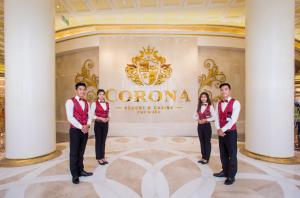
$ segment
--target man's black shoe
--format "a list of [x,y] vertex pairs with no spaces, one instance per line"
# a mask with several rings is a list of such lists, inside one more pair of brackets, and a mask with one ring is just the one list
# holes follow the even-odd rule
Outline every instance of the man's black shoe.
[[225,180],[224,184],[226,185],[230,185],[234,183],[235,182],[235,178],[231,178],[229,177]]
[[72,182],[75,184],[79,184],[80,180],[79,182],[79,177],[72,177]]
[[218,177],[227,177],[225,173],[223,172],[225,171],[222,171],[218,173],[214,173],[213,176]]
[[83,169],[79,174],[79,176],[92,176],[93,174],[94,173],[84,171]]
[[204,164],[208,164],[208,161],[202,161],[201,164],[206,165]]

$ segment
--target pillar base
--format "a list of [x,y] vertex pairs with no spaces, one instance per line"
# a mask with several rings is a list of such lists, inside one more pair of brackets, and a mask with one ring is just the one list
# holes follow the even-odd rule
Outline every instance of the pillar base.
[[57,148],[55,151],[45,155],[33,158],[25,159],[10,159],[4,158],[0,160],[0,167],[19,167],[24,166],[31,165],[47,161],[51,160],[58,157],[62,154],[62,149]]
[[274,157],[266,156],[259,154],[257,154],[247,150],[245,147],[245,145],[244,145],[240,147],[240,153],[241,153],[246,156],[251,158],[259,160],[273,163],[282,164],[300,164],[300,156],[296,156],[288,158],[278,158]]

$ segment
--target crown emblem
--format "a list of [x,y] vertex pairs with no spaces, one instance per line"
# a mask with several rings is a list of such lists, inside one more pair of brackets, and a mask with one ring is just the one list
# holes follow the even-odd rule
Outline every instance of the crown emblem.
[[158,51],[153,47],[148,46],[147,48],[143,47],[140,51],[138,55],[132,58],[132,63],[127,65],[125,69],[125,71],[127,75],[127,77],[131,79],[131,81],[138,85],[159,85],[166,81],[166,80],[170,78],[172,71],[171,64],[167,64],[166,62],[166,58],[158,54]]

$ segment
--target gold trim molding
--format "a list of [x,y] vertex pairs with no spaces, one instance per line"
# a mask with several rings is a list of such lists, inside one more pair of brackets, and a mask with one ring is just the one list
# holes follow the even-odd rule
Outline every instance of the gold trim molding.
[[[76,26],[68,28],[57,30],[55,34],[55,38],[57,42],[62,42],[68,40],[90,36],[101,35],[144,35],[179,36],[210,36],[221,37],[240,38],[245,39],[245,27],[241,26],[214,25],[210,24],[194,24],[188,25],[156,24],[89,24],[91,25]],[[176,31],[176,33],[137,33],[132,31],[138,31],[141,30],[165,30]],[[295,49],[300,52],[300,40],[295,39]],[[107,33],[110,31],[121,31],[130,31],[126,33]],[[98,31],[105,31],[101,32]]]
[[60,156],[62,153],[61,149],[58,149],[46,155],[41,156],[33,158],[25,159],[9,159],[5,158],[1,160],[0,161],[0,167],[19,167],[24,166],[31,165],[47,161],[51,160]]
[[1,74],[5,73],[5,65],[0,63],[0,72]]
[[300,164],[300,159],[299,155],[298,157],[296,156],[288,158],[280,158],[267,156],[259,154],[257,154],[247,150],[245,147],[245,145],[244,145],[240,147],[240,153],[241,153],[246,156],[252,158],[259,160],[260,160],[273,163],[282,164],[291,164],[289,165],[296,164]]
[[[125,31],[149,30],[157,31],[158,30],[162,30],[175,31],[179,33],[169,34],[170,35],[178,35],[197,36],[205,34],[206,35],[213,35],[217,36],[221,35],[226,36],[226,35],[234,37],[243,38],[245,34],[245,28],[238,26],[213,25],[204,24],[192,25],[168,25],[144,24],[146,25],[138,24],[91,24],[92,25],[77,26],[56,31],[55,38],[57,40],[61,39],[65,39],[68,37],[75,37],[77,38],[83,35],[81,34],[93,35],[97,35],[95,32],[100,31],[105,31],[106,33],[103,33],[103,35],[107,35],[107,32],[108,31],[116,31],[120,30]],[[133,31],[131,34],[136,35]],[[108,34],[114,34],[113,32]],[[138,34],[143,34],[142,32]],[[167,33],[163,35],[168,35]],[[125,33],[121,33],[123,35]],[[190,33],[183,33],[188,32]],[[102,35],[101,33],[98,34]],[[155,33],[152,34],[155,35]]]

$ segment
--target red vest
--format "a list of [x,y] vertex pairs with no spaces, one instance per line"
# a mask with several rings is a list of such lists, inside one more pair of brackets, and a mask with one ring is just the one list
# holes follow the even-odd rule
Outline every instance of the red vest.
[[[80,124],[85,125],[87,124],[88,118],[88,104],[86,100],[82,99],[85,103],[85,106],[84,111],[82,108],[80,104],[74,96],[71,100],[73,101],[74,106],[73,111],[73,115],[74,117]],[[76,127],[71,124],[71,128],[76,128]]]
[[96,106],[95,113],[97,117],[108,118],[109,110],[109,104],[107,101],[106,104],[107,107],[105,111],[100,104],[100,103],[97,99],[96,104]]
[[207,106],[203,113],[201,113],[201,107],[200,110],[198,112],[199,119],[201,120],[202,119],[206,119],[210,117],[211,117],[210,109],[210,105],[207,105]]
[[[226,125],[228,121],[227,122],[227,118],[231,118],[233,111],[233,106],[235,99],[231,99],[228,103],[223,113],[221,105],[222,101],[219,101],[218,104],[219,123],[221,128],[225,126]],[[228,130],[236,130],[236,124],[234,124],[231,129]]]

